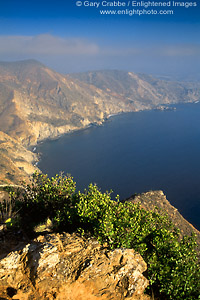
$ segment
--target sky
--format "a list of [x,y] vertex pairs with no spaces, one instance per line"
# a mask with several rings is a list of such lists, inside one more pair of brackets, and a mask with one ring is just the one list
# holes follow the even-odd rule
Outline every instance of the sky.
[[45,0],[0,0],[0,61],[13,61],[27,59],[36,59],[57,71],[63,73],[68,73],[107,69],[115,69],[154,74],[160,76],[170,76],[186,79],[200,79],[200,1],[158,1],[131,1],[127,0],[121,1],[109,1]]

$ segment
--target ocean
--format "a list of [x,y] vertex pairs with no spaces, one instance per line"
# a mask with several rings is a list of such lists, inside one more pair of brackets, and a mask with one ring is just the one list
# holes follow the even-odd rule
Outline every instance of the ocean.
[[121,200],[129,197],[135,193],[139,193],[151,190],[163,190],[171,204],[176,207],[183,216],[198,229],[200,229],[200,103],[193,104],[180,104],[175,106],[177,110],[152,110],[121,114],[110,118],[101,126],[94,126],[67,134],[56,140],[49,140],[37,146],[37,152],[41,152],[41,159],[38,166],[42,171],[50,176],[53,176],[61,171],[72,175],[77,184],[77,190],[83,190],[91,183],[95,183],[103,192],[113,190],[112,198],[119,194]]

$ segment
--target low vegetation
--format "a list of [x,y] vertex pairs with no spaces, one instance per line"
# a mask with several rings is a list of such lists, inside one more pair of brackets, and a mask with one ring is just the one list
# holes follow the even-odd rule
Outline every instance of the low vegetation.
[[[195,236],[190,236],[180,237],[179,230],[171,223],[166,215],[161,215],[154,211],[147,211],[141,208],[139,204],[134,204],[130,202],[121,203],[118,196],[113,202],[110,192],[102,193],[97,186],[90,184],[88,188],[85,192],[76,192],[76,185],[72,177],[68,176],[57,175],[50,179],[46,175],[35,173],[33,176],[32,184],[24,186],[24,189],[20,189],[15,192],[11,192],[11,198],[13,215],[7,223],[12,227],[20,227],[25,232],[30,234],[36,226],[50,220],[54,230],[72,232],[77,231],[84,235],[91,235],[98,239],[100,243],[107,243],[111,249],[122,247],[127,248],[133,248],[140,253],[148,265],[148,270],[146,276],[150,282],[150,286],[147,292],[151,294],[153,292],[155,299],[174,300],[195,300],[200,299],[200,275],[196,249]],[[5,203],[1,203],[1,211],[3,212]]]

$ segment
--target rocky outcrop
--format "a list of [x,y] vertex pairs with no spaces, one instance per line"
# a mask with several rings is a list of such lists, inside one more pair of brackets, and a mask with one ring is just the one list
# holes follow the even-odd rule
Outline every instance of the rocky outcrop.
[[106,248],[106,246],[101,246],[96,240],[90,239],[84,239],[74,234],[62,233],[64,234],[49,234],[42,236],[27,244],[21,244],[14,250],[8,254],[1,255],[0,266],[0,299],[40,300],[38,299],[89,300],[107,299],[120,300],[124,299],[135,300],[148,300],[148,296],[144,295],[144,291],[148,284],[148,280],[141,274],[146,270],[146,265],[141,256],[131,249],[118,249],[111,251]]
[[166,196],[162,190],[158,190],[156,191],[151,191],[139,194],[138,194],[127,199],[124,201],[130,201],[134,203],[140,203],[142,207],[146,210],[155,210],[159,212],[161,214],[167,214],[172,222],[176,227],[180,229],[180,232],[181,236],[187,235],[189,236],[193,233],[195,233],[197,237],[198,248],[200,251],[200,232],[182,216],[176,208],[170,204],[171,203],[167,200]]

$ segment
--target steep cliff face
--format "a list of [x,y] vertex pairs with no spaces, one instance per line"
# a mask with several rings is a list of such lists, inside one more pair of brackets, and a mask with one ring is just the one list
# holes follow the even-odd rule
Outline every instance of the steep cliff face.
[[2,254],[0,262],[0,295],[1,299],[5,299],[36,300],[41,299],[46,300],[50,299],[75,300],[98,300],[96,299],[109,300],[113,299],[118,300],[149,300],[148,296],[144,295],[144,291],[148,284],[148,280],[141,274],[146,270],[146,264],[138,253],[130,249],[118,249],[111,251],[104,247],[100,246],[97,241],[90,239],[86,240],[74,234],[72,235],[64,233],[62,234],[49,234],[45,236],[40,236],[36,239],[28,244],[19,244],[17,248],[8,254]]

